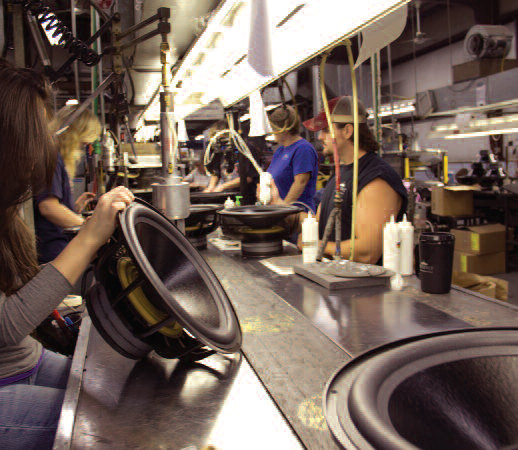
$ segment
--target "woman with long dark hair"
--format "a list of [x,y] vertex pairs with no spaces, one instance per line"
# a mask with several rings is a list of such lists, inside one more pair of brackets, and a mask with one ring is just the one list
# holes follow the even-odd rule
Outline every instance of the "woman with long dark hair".
[[133,200],[133,195],[126,188],[118,187],[101,197],[92,216],[82,227],[78,234],[54,260],[42,267],[38,267],[33,235],[20,217],[20,204],[50,185],[57,156],[55,143],[48,129],[47,102],[49,98],[49,89],[43,77],[30,69],[17,69],[0,58],[0,183],[0,448],[51,448],[54,438],[70,364],[70,359],[43,349],[40,343],[30,337],[31,332],[43,321],[70,291],[100,248],[114,232],[116,215]]

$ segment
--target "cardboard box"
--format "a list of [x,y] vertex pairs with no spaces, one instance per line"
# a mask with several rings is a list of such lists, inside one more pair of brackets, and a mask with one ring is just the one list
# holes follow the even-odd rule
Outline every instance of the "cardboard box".
[[455,251],[479,255],[500,252],[505,252],[506,245],[505,226],[501,224],[490,224],[488,225],[474,226],[461,229],[452,229],[451,232],[455,237]]
[[443,216],[468,216],[473,215],[473,191],[478,189],[472,186],[437,186],[432,188],[431,197],[431,212],[436,215]]
[[504,273],[506,269],[505,264],[505,252],[499,252],[481,255],[477,255],[455,251],[454,256],[453,270],[459,272],[464,272],[485,275]]

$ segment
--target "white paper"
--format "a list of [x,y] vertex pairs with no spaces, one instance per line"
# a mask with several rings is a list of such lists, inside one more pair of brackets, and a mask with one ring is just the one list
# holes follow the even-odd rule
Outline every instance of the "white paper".
[[362,43],[356,63],[354,67],[355,69],[380,50],[396,40],[402,33],[406,25],[408,10],[406,4],[392,13],[374,23],[362,31]]
[[250,129],[249,136],[263,136],[272,133],[272,130],[265,110],[263,101],[260,93],[257,89],[249,96],[250,102]]
[[177,138],[179,142],[186,142],[189,140],[186,128],[185,120],[181,119],[177,122],[178,129],[178,133]]
[[268,0],[252,0],[251,5],[251,17],[248,54],[248,61],[251,67],[258,73],[263,76],[274,76],[272,50],[272,40],[271,21],[268,9]]

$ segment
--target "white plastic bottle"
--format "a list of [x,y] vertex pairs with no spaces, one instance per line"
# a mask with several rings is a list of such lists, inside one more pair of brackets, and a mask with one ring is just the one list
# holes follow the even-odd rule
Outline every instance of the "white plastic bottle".
[[408,221],[406,215],[403,216],[403,221],[399,223],[400,251],[400,271],[401,275],[410,275],[413,273],[414,239],[414,228],[412,224]]
[[395,223],[393,214],[391,216],[390,221],[385,224],[383,232],[383,267],[389,270],[391,270],[397,273],[399,272],[400,253],[399,242],[399,229],[398,224]]
[[260,181],[259,200],[261,204],[265,205],[270,203],[271,199],[271,189],[272,175],[268,172],[264,172],[260,174]]
[[233,208],[235,205],[234,201],[229,197],[227,197],[226,201],[224,203],[224,209],[226,209]]
[[309,211],[307,219],[306,217],[302,224],[302,251],[303,263],[306,264],[315,263],[316,261],[318,250],[318,223]]

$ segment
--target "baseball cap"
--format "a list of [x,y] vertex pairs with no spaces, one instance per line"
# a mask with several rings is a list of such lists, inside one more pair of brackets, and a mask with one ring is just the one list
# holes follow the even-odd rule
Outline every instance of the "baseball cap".
[[[339,96],[328,101],[329,109],[331,116],[331,121],[335,123],[354,123],[353,116],[354,112],[353,105],[353,97],[349,96]],[[317,132],[327,127],[328,125],[324,108],[315,117],[302,123],[304,127],[313,132]],[[363,104],[358,100],[358,109],[359,123],[365,123],[368,116],[368,114]]]

